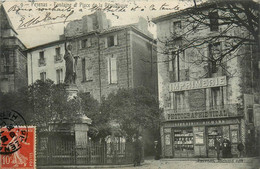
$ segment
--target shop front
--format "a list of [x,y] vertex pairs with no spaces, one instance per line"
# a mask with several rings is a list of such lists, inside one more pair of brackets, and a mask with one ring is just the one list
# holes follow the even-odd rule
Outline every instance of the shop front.
[[163,125],[163,133],[164,137],[162,139],[164,148],[163,149],[163,155],[166,157],[217,157],[217,153],[215,149],[215,142],[218,137],[221,142],[225,139],[229,140],[231,144],[231,150],[233,157],[237,157],[239,153],[237,149],[237,145],[241,139],[240,124],[240,118],[231,118],[229,119],[206,119],[183,121],[179,121],[165,122]]

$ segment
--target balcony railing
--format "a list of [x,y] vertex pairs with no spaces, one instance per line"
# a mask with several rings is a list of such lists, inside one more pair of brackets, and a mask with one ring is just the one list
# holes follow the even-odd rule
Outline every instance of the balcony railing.
[[63,55],[59,54],[54,56],[55,59],[55,63],[62,62],[63,61],[62,56]]
[[44,59],[39,59],[38,62],[39,66],[45,66],[46,64],[46,60]]
[[182,120],[203,119],[220,118],[231,117],[235,117],[242,116],[242,110],[238,104],[228,104],[224,105],[214,106],[201,108],[200,110],[191,110],[186,108],[174,109],[165,109],[164,111],[165,119],[166,121]]

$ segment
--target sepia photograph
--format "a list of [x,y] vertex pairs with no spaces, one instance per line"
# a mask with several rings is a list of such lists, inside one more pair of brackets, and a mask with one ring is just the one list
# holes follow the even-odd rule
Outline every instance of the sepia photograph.
[[260,0],[88,0],[0,0],[0,7],[0,169],[67,169],[107,168],[130,169],[136,168],[145,169],[260,169],[260,5]]

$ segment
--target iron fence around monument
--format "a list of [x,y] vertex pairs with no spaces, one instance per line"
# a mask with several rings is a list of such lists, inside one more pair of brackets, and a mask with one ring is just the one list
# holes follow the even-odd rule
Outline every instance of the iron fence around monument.
[[37,166],[58,165],[105,165],[128,164],[133,163],[133,147],[132,143],[119,142],[115,143],[87,142],[75,143],[73,137],[68,136],[67,139],[58,139],[42,138],[38,141],[37,146]]

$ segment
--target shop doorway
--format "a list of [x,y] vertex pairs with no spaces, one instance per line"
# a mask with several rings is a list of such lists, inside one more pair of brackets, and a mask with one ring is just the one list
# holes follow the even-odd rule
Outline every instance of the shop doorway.
[[215,148],[215,139],[217,139],[217,137],[223,138],[221,137],[223,137],[223,133],[222,126],[211,126],[213,127],[208,127],[206,131],[207,131],[207,142],[206,147],[207,153],[207,157],[215,157],[217,156]]

